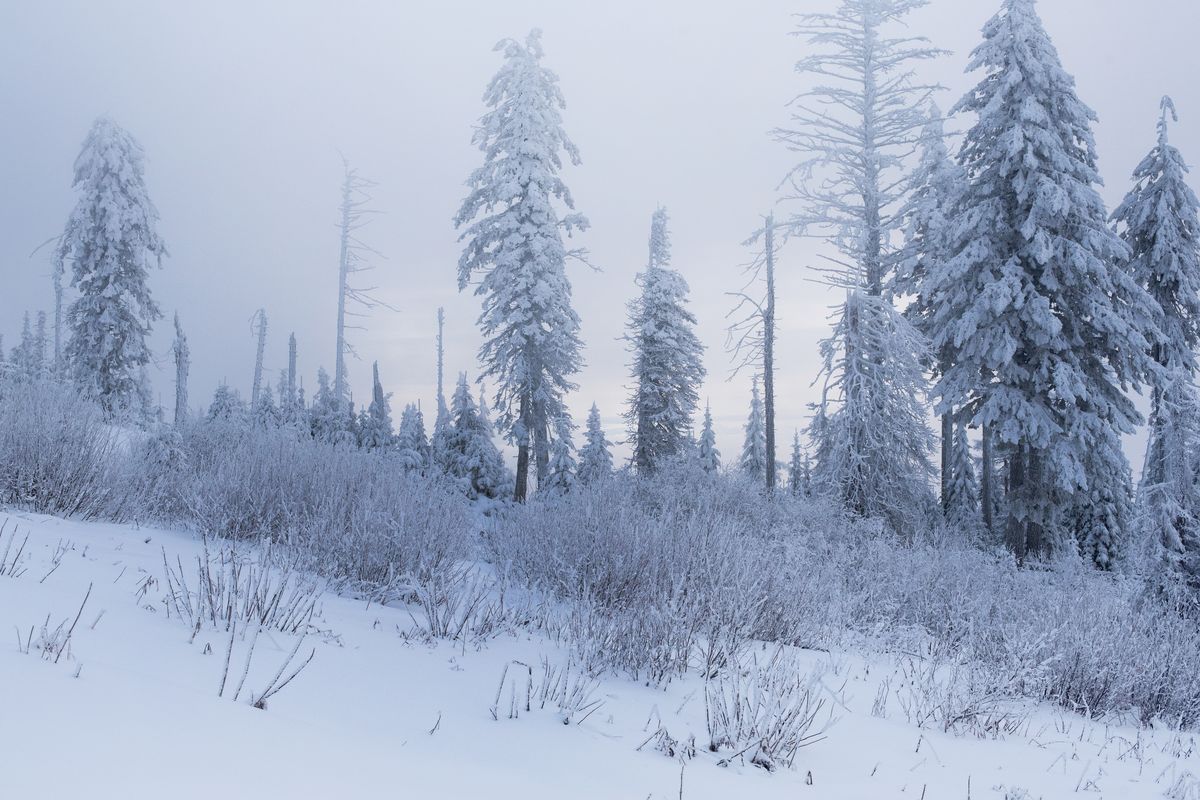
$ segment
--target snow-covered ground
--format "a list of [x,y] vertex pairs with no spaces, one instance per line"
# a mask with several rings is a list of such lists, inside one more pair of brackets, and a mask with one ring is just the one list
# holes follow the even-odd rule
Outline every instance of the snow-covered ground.
[[[23,574],[0,581],[0,689],[0,797],[177,798],[305,797],[540,798],[723,798],[918,798],[955,800],[993,798],[1200,798],[1200,754],[1191,735],[1105,725],[1046,706],[1015,710],[1016,731],[996,737],[957,736],[913,726],[891,700],[882,716],[876,701],[882,679],[894,685],[903,678],[890,660],[849,654],[803,653],[825,702],[818,724],[832,721],[823,738],[801,750],[793,767],[772,773],[736,759],[724,767],[706,750],[703,686],[697,679],[674,681],[663,691],[615,677],[600,683],[592,697],[603,705],[566,723],[554,708],[524,710],[525,664],[540,682],[542,660],[565,665],[566,655],[539,635],[501,636],[481,647],[417,642],[400,634],[413,626],[409,611],[324,595],[315,626],[297,656],[316,650],[312,663],[260,711],[247,701],[273,678],[297,640],[279,633],[260,635],[241,699],[218,698],[229,635],[205,628],[194,639],[187,623],[165,612],[163,552],[186,565],[200,550],[192,535],[7,513],[0,551],[16,526],[18,544],[29,534]],[[48,630],[79,617],[68,647],[56,664],[37,645],[48,614]],[[695,758],[668,757],[646,741],[661,726],[682,743],[694,734],[698,746]],[[240,677],[249,638],[234,642],[230,685]],[[497,715],[491,713],[507,665],[507,677]],[[508,718],[513,695],[521,707],[519,719]]]

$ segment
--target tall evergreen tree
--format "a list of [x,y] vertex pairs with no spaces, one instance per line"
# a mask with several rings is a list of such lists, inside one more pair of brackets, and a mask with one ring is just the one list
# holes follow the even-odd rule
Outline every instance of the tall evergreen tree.
[[898,258],[894,241],[903,229],[907,190],[906,159],[927,120],[923,110],[934,87],[920,84],[915,77],[916,64],[941,54],[922,38],[893,32],[926,0],[843,0],[833,13],[801,15],[798,33],[806,39],[812,52],[797,64],[797,71],[816,77],[816,86],[793,102],[795,127],[779,131],[779,137],[803,158],[789,175],[794,200],[801,206],[790,222],[793,228],[824,237],[837,253],[829,280],[846,291],[846,301],[836,315],[832,336],[821,344],[825,384],[809,434],[816,448],[815,486],[856,513],[884,518],[893,528],[909,530],[923,521],[929,498],[925,483],[933,471],[928,459],[932,444],[922,404],[925,387],[923,339],[894,307],[885,289]]
[[587,485],[600,482],[610,477],[613,470],[613,460],[608,441],[605,436],[598,407],[593,403],[587,420],[584,446],[579,450],[579,463],[577,474],[580,483]]
[[642,295],[630,303],[626,339],[633,355],[631,374],[634,385],[625,417],[629,427],[634,463],[638,470],[649,473],[665,461],[682,456],[698,402],[698,390],[706,373],[702,364],[703,348],[695,332],[696,319],[687,307],[688,284],[677,271],[670,269],[670,246],[667,211],[660,207],[652,217],[647,269],[636,278]]
[[720,452],[717,447],[710,406],[706,404],[701,433],[697,447],[697,455],[699,466],[707,473],[716,473],[721,467]]
[[1131,250],[1131,269],[1138,284],[1147,291],[1161,309],[1160,336],[1151,343],[1151,356],[1161,368],[1152,391],[1149,439],[1139,491],[1143,517],[1155,539],[1160,542],[1171,560],[1184,565],[1189,572],[1200,574],[1200,498],[1190,454],[1198,444],[1198,403],[1195,382],[1196,364],[1195,353],[1200,337],[1200,205],[1187,181],[1188,169],[1180,151],[1169,142],[1169,123],[1177,118],[1173,101],[1163,97],[1157,144],[1133,172],[1134,186],[1112,216],[1118,231]]
[[[920,162],[912,177],[912,191],[903,214],[905,242],[899,256],[892,288],[895,293],[911,299],[904,314],[925,337],[932,338],[933,299],[926,290],[925,282],[928,275],[942,270],[952,254],[951,250],[954,203],[965,182],[964,170],[952,159],[947,148],[942,111],[936,104],[930,103],[928,117],[918,142]],[[941,413],[940,494],[944,513],[949,513],[949,486],[953,473],[955,424],[953,412]],[[948,365],[949,352],[934,355],[932,366],[935,376],[943,373]]]
[[765,486],[765,476],[767,465],[765,422],[757,378],[752,383],[752,396],[749,416],[744,429],[745,435],[739,467],[742,472]]
[[109,414],[137,410],[140,367],[149,363],[151,355],[146,342],[152,323],[162,316],[148,288],[149,267],[160,264],[167,251],[157,231],[158,213],[148,195],[144,180],[144,153],[138,141],[112,121],[102,117],[93,124],[75,164],[73,185],[80,197],[67,222],[55,256],[60,263],[71,262],[71,285],[79,291],[67,314],[71,333],[66,352],[76,381],[84,393],[98,400]]
[[1070,543],[1072,523],[1065,515],[1092,484],[1128,474],[1120,449],[1108,446],[1114,435],[1131,431],[1140,417],[1123,390],[1142,379],[1150,368],[1145,331],[1153,330],[1154,305],[1123,267],[1129,250],[1107,226],[1107,214],[1096,187],[1100,182],[1091,127],[1096,115],[1080,101],[1030,0],[1005,0],[1001,11],[984,26],[984,42],[974,51],[969,69],[984,71],[984,77],[953,110],[977,114],[977,123],[967,132],[960,157],[969,180],[955,209],[954,254],[943,269],[925,279],[933,304],[933,348],[949,362],[936,387],[939,413],[960,409],[974,425],[982,426],[985,440],[1005,450],[1005,537],[1019,558]]
[[488,107],[472,139],[484,154],[484,164],[469,177],[470,191],[455,217],[456,226],[466,226],[461,238],[467,242],[459,263],[459,288],[464,289],[476,275],[483,275],[475,293],[484,299],[479,324],[485,341],[479,353],[485,376],[496,379],[495,413],[499,427],[518,450],[515,499],[525,501],[531,449],[540,481],[547,473],[552,422],[565,413],[563,395],[574,388],[571,378],[582,364],[579,318],[571,305],[571,290],[564,264],[570,253],[564,245],[563,234],[587,228],[586,218],[573,212],[560,216],[558,206],[574,209],[572,196],[559,175],[564,151],[573,164],[579,164],[578,150],[563,131],[560,111],[565,105],[555,74],[541,64],[542,50],[540,31],[534,30],[523,43],[508,38],[496,46],[504,52],[505,63],[487,87],[483,100]]

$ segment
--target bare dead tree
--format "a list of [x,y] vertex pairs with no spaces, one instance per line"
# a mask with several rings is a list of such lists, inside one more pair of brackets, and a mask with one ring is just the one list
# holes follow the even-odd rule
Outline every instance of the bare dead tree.
[[174,418],[174,423],[177,427],[185,421],[188,413],[188,379],[190,367],[190,357],[188,344],[177,311],[174,317],[175,337],[172,347],[176,368],[176,394]]
[[347,326],[347,317],[362,317],[364,313],[350,310],[349,306],[353,304],[363,311],[369,311],[379,306],[395,310],[372,295],[377,287],[361,287],[353,285],[352,276],[372,269],[367,256],[383,257],[380,253],[362,242],[356,235],[377,212],[369,207],[372,199],[368,191],[378,184],[360,176],[343,157],[344,173],[341,202],[339,277],[334,395],[339,403],[347,401],[346,370],[345,355],[356,355],[346,336],[347,327],[362,331],[361,326]]
[[289,337],[288,373],[287,374],[287,402],[290,404],[295,404],[297,396],[297,344],[294,332]]
[[[734,319],[727,332],[727,345],[733,356],[735,363],[731,376],[735,376],[744,369],[760,369],[763,378],[766,446],[766,487],[768,492],[773,492],[776,484],[776,460],[774,360],[776,318],[775,305],[775,264],[778,247],[775,237],[774,214],[764,216],[764,225],[745,242],[745,246],[757,246],[761,241],[761,248],[745,268],[748,281],[741,291],[730,293],[739,302],[726,317]],[[761,293],[754,292],[756,287],[761,288]]]
[[257,340],[257,348],[251,395],[251,402],[252,406],[257,404],[262,386],[263,366],[268,321],[265,309],[259,308],[251,318],[251,325]]

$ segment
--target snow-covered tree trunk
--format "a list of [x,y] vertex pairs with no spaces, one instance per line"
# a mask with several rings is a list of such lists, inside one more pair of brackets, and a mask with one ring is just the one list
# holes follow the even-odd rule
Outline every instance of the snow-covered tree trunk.
[[64,315],[63,311],[64,293],[63,281],[64,265],[61,259],[55,259],[52,274],[54,297],[54,315],[53,372],[55,376],[60,376],[64,373],[63,356],[63,329]]
[[96,399],[110,416],[138,411],[141,368],[151,361],[147,339],[152,323],[162,316],[148,289],[149,268],[160,265],[167,251],[157,231],[158,214],[145,189],[143,150],[133,137],[108,118],[96,120],[75,163],[74,186],[80,197],[66,224],[55,257],[60,264],[71,263],[71,284],[79,291],[67,314],[71,333],[66,352],[76,382],[85,394]]
[[437,376],[437,413],[435,419],[435,428],[444,427],[448,419],[448,407],[444,391],[444,307],[439,307],[437,313],[437,324],[438,328],[436,342]]
[[177,311],[174,316],[175,336],[172,347],[176,371],[176,385],[174,419],[174,424],[178,427],[186,422],[188,415],[188,379],[190,367],[190,354],[186,336],[182,328]]
[[258,402],[263,380],[263,364],[268,323],[265,309],[260,308],[255,313],[252,323],[256,338],[256,357],[252,383],[251,406],[256,406]]
[[763,372],[766,458],[766,482],[768,494],[774,491],[776,480],[775,378],[774,371],[775,323],[775,268],[774,215],[770,214],[767,218],[764,241],[766,282],[766,306],[763,321]]
[[540,479],[546,475],[552,422],[566,413],[563,394],[575,388],[571,380],[582,364],[579,319],[571,305],[571,289],[564,263],[571,254],[564,245],[562,234],[587,228],[587,220],[575,212],[559,216],[558,204],[573,210],[574,202],[559,173],[563,151],[574,165],[579,163],[578,151],[562,129],[561,110],[565,105],[554,74],[540,63],[543,54],[539,31],[533,31],[523,43],[509,39],[497,44],[506,61],[484,92],[485,112],[472,139],[484,154],[484,164],[469,177],[469,192],[454,220],[467,244],[459,261],[459,286],[461,291],[477,276],[482,276],[475,293],[484,299],[479,323],[484,340],[480,354],[485,376],[496,378],[496,397],[493,409],[501,429],[518,450],[515,499],[526,500],[531,449]]
[[[951,256],[953,205],[965,182],[965,173],[951,158],[947,148],[942,111],[932,102],[918,143],[920,161],[911,179],[912,189],[903,214],[905,239],[891,287],[895,293],[910,299],[904,315],[928,338],[932,337],[933,299],[927,290],[926,278],[942,269]],[[941,414],[940,495],[943,512],[949,511],[949,486],[953,473],[955,424],[953,412]],[[935,376],[945,371],[945,355],[934,354],[933,371]]]
[[288,409],[292,409],[298,405],[297,384],[297,344],[294,332],[289,335],[288,352],[287,383],[287,392],[285,401],[281,399],[281,403],[285,402]]

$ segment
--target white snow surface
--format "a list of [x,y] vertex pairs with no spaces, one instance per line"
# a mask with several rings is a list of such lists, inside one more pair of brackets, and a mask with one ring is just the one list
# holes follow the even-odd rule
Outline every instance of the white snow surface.
[[[956,736],[913,726],[891,702],[887,719],[871,715],[880,679],[898,677],[888,657],[853,654],[802,653],[821,675],[817,686],[828,702],[820,720],[834,718],[823,739],[801,750],[793,767],[771,773],[740,760],[719,767],[719,756],[706,751],[703,684],[693,676],[657,690],[617,676],[602,680],[595,695],[604,705],[580,723],[564,724],[557,711],[534,709],[514,720],[490,714],[505,665],[515,660],[538,667],[543,657],[565,664],[566,654],[538,634],[504,635],[479,647],[445,642],[433,645],[407,640],[398,632],[413,627],[409,611],[326,594],[301,656],[315,646],[313,663],[263,709],[217,696],[229,634],[203,629],[193,642],[188,624],[165,612],[162,555],[188,563],[201,549],[191,534],[11,513],[0,513],[0,522],[30,536],[23,576],[0,579],[0,797],[173,798],[378,797],[559,799],[760,798],[982,800],[989,798],[1200,798],[1200,761],[1192,735],[1105,724],[1044,705],[1019,709],[1028,717],[1018,732],[999,739]],[[90,584],[91,593],[71,640],[70,651],[57,664],[17,647],[33,627],[74,619]],[[296,642],[291,636],[262,634],[246,688],[260,691]],[[677,740],[695,734],[699,753],[685,763],[641,745],[662,723]],[[239,674],[248,642],[235,642],[230,681]],[[59,567],[45,577],[60,541],[68,549]],[[159,583],[138,602],[135,591],[150,575]]]

